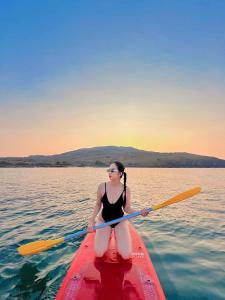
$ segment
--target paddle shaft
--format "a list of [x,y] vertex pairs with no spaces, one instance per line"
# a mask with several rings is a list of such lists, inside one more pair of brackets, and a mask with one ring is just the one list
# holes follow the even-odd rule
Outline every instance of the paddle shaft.
[[[135,217],[141,214],[141,211],[137,211],[133,213],[132,213],[116,219],[93,226],[93,228],[94,230],[106,227],[106,226],[128,219]],[[64,241],[67,241],[79,236],[82,235],[86,234],[88,232],[87,229],[84,229],[72,234],[68,235],[64,237]],[[148,213],[154,210],[151,208],[147,208]]]
[[[193,196],[199,192],[200,192],[201,188],[200,187],[196,187],[189,190],[179,194],[157,205],[153,205],[153,207],[147,209],[148,212],[151,212],[170,205],[181,201],[185,199]],[[102,228],[115,223],[128,219],[135,217],[141,214],[141,211],[137,211],[135,212],[116,219],[93,226],[94,231],[96,229]],[[88,232],[87,229],[85,229],[69,235],[68,235],[64,237],[64,241],[67,241],[76,237],[87,233]]]
[[[54,246],[63,242],[73,239],[77,237],[85,234],[88,233],[88,229],[84,229],[72,234],[66,236],[51,240],[43,240],[31,242],[27,244],[21,246],[17,249],[20,254],[23,255],[31,255],[49,249]],[[150,212],[151,212],[181,201],[193,196],[201,191],[201,187],[196,187],[194,188],[179,194],[157,205],[154,205],[150,208],[145,209]],[[102,228],[115,223],[123,221],[123,220],[132,218],[142,214],[142,209],[141,211],[137,211],[119,218],[106,222],[93,226],[94,230]]]

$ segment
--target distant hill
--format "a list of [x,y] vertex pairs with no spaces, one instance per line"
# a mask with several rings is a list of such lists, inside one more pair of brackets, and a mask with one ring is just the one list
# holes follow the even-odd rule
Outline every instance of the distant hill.
[[210,167],[217,168],[225,168],[225,160],[219,159],[215,157],[205,156],[183,152],[165,153],[142,150],[131,147],[109,146],[101,146],[103,147],[84,148],[59,154],[51,155],[32,155],[25,157],[0,157],[0,167],[65,167],[69,166],[84,167],[88,166],[95,167],[105,167],[115,160],[123,162],[126,167],[167,167],[165,168],[178,167],[192,167],[197,168],[202,167],[206,168]]

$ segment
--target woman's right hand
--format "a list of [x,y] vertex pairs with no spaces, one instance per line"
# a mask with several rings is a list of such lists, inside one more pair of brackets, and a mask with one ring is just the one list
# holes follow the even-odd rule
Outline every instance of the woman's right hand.
[[94,227],[94,223],[90,222],[89,224],[88,222],[87,232],[91,233],[95,231],[93,228]]

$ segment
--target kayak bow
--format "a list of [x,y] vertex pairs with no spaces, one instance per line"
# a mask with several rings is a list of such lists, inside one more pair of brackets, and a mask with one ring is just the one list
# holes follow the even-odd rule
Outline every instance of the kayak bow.
[[130,300],[165,300],[165,296],[156,272],[153,265],[150,257],[143,241],[134,227],[130,222],[129,227],[132,243],[132,254],[130,260],[123,260],[117,252],[114,229],[112,232],[108,249],[102,258],[96,258],[94,248],[95,233],[88,233],[73,258],[72,263],[66,275],[56,296],[55,300]]

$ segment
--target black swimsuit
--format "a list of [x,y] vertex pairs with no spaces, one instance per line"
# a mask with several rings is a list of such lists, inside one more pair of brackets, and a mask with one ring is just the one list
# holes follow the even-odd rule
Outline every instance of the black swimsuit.
[[[105,192],[102,198],[103,207],[102,212],[102,217],[105,222],[110,221],[117,218],[122,217],[124,214],[124,210],[123,212],[122,206],[124,207],[126,203],[126,191],[125,186],[122,193],[118,199],[115,203],[110,203],[108,200],[107,194],[106,191],[106,182],[105,184]],[[120,222],[109,225],[113,228]],[[125,197],[123,201],[123,193],[125,189]]]

